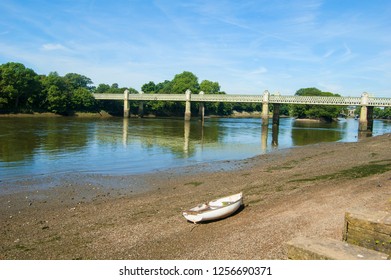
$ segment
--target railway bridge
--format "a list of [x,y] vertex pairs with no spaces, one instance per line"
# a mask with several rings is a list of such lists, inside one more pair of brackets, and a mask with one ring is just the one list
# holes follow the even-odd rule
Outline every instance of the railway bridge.
[[325,96],[286,96],[278,94],[271,94],[266,89],[262,95],[221,94],[204,94],[202,91],[198,94],[192,94],[189,89],[183,94],[130,94],[128,90],[125,90],[124,94],[104,93],[98,94],[94,94],[95,99],[100,100],[124,100],[124,117],[129,117],[129,101],[140,101],[139,109],[142,113],[144,101],[169,101],[186,102],[184,117],[185,121],[191,120],[191,115],[190,106],[191,102],[200,102],[200,117],[204,120],[204,102],[220,102],[243,103],[262,103],[262,113],[261,117],[263,126],[268,126],[269,122],[269,104],[273,104],[273,125],[279,125],[279,112],[280,104],[296,104],[319,105],[348,106],[361,106],[359,125],[359,131],[364,132],[371,133],[373,125],[373,107],[391,107],[391,98],[379,98],[373,97],[365,92],[359,97]]

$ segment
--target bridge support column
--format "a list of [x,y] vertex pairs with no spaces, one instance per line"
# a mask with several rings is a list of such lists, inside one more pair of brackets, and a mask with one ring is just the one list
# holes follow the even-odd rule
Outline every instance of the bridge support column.
[[361,100],[361,107],[359,125],[359,134],[365,134],[369,137],[372,133],[373,125],[373,107],[369,106],[368,105],[368,97],[369,97],[368,93],[363,93]]
[[[139,102],[138,112],[138,116],[142,118],[144,114],[144,102],[142,101]],[[143,94],[142,90],[139,94],[141,94],[139,95]]]
[[188,89],[185,93],[186,97],[185,112],[184,119],[185,121],[189,121],[191,118],[191,91]]
[[130,113],[129,98],[129,91],[127,88],[124,92],[124,118],[129,118]]
[[138,111],[138,115],[141,119],[143,117],[144,113],[144,102],[140,101],[139,104]]
[[262,112],[261,116],[262,120],[262,126],[268,126],[269,122],[269,96],[270,94],[266,89],[263,94],[262,107]]
[[[205,110],[204,103],[202,102],[200,103],[199,104],[199,113],[200,119],[202,123],[203,125],[204,123],[204,118]],[[202,91],[198,94],[202,95],[205,93]]]

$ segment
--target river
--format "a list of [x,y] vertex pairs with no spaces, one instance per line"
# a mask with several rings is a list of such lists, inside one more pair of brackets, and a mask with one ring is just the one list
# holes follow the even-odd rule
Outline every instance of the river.
[[[206,119],[203,127],[198,119],[186,123],[181,119],[138,119],[104,118],[100,119],[65,117],[28,117],[26,118],[0,118],[0,185],[5,182],[47,175],[89,174],[110,175],[126,175],[147,173],[165,169],[188,166],[200,163],[243,159],[281,149],[323,142],[352,142],[358,140],[358,121],[353,119],[340,119],[337,123],[328,124],[313,122],[301,122],[291,118],[281,118],[277,139],[273,138],[271,125],[267,132],[262,129],[261,120],[256,118],[212,118]],[[391,121],[374,120],[373,136],[391,132]]]

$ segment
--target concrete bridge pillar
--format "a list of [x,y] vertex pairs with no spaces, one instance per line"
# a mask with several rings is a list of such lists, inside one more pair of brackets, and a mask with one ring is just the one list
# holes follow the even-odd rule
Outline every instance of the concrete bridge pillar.
[[373,107],[369,106],[368,105],[368,100],[369,94],[365,92],[364,92],[361,97],[361,107],[359,125],[359,132],[362,133],[367,133],[365,134],[370,135],[372,134],[373,124]]
[[189,121],[191,118],[191,92],[188,88],[185,93],[186,97],[185,112],[184,119],[185,121]]
[[[142,118],[144,114],[144,108],[143,103],[144,105],[143,101],[141,101],[139,102],[138,113],[139,117],[140,117]],[[142,90],[139,94],[143,94]]]
[[124,118],[129,118],[130,113],[129,98],[129,91],[127,88],[124,92]]
[[262,103],[262,112],[261,116],[262,120],[262,126],[268,126],[269,122],[269,98],[270,94],[266,89],[263,94]]
[[[202,124],[204,123],[204,119],[205,109],[204,104],[202,101],[199,105],[199,114]],[[202,91],[198,94],[202,95],[205,93]]]

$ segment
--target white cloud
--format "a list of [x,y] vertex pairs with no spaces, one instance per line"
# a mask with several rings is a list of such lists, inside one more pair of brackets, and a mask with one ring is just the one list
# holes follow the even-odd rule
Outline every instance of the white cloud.
[[61,44],[57,43],[56,44],[48,43],[50,44],[46,44],[42,45],[41,49],[45,51],[56,51],[60,50],[61,51],[65,51],[69,49],[67,48]]

